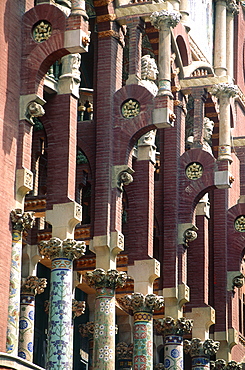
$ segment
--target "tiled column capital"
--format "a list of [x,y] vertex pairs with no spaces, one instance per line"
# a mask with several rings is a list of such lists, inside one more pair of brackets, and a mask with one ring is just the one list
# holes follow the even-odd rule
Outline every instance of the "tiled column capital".
[[151,22],[154,27],[158,29],[161,29],[162,26],[175,28],[180,21],[181,17],[180,13],[173,11],[161,10],[163,11],[157,11],[152,13],[150,19],[151,17]]
[[50,259],[61,258],[63,257],[72,260],[79,258],[85,253],[86,249],[86,245],[84,241],[76,241],[72,239],[66,239],[62,241],[61,239],[55,237],[53,238],[52,238],[48,241],[44,241],[40,242],[39,247],[39,253],[43,256]]

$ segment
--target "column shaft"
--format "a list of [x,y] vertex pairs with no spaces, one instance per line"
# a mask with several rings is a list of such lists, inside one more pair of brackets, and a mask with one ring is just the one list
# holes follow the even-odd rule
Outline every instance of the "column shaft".
[[20,309],[19,333],[19,341],[18,356],[32,362],[33,356],[34,322],[35,300],[34,295],[28,294],[21,294]]
[[216,8],[215,31],[215,43],[214,47],[215,51],[214,56],[214,68],[216,75],[221,76],[227,75],[226,74],[226,2],[223,0],[217,0],[216,3]]
[[149,370],[153,370],[153,363],[152,359],[153,355],[153,334],[152,327],[153,321],[152,317],[153,317],[152,313],[143,311],[141,312],[136,312],[134,315],[134,336],[133,359],[133,369],[138,370],[142,369]]
[[72,298],[72,260],[65,258],[54,258],[52,261],[51,271],[50,294],[49,325],[48,339],[47,356],[47,369],[70,369],[70,333],[72,317],[72,310],[71,306]]
[[164,345],[164,361],[165,369],[172,368],[176,370],[183,370],[183,336],[176,335],[172,334],[174,335],[167,335],[165,336]]
[[232,13],[228,12],[227,11],[227,15],[226,34],[226,60],[227,74],[231,77],[233,78],[234,74],[234,62],[233,60],[234,56],[233,52],[234,42],[234,17]]

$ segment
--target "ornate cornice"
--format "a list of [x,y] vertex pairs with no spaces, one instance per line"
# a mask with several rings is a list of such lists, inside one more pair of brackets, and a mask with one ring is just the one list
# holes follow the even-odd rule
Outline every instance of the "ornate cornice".
[[161,10],[163,11],[156,11],[152,13],[150,19],[151,23],[155,28],[160,29],[162,25],[165,25],[172,28],[176,27],[178,23],[179,23],[181,18],[181,14],[177,12],[173,11]]
[[16,209],[11,211],[10,216],[12,224],[13,230],[16,230],[21,231],[31,229],[33,225],[34,219],[33,212],[24,212],[20,209]]
[[39,278],[36,276],[30,276],[25,279],[21,286],[21,294],[30,294],[34,295],[43,293],[47,285],[47,279],[45,278]]
[[58,238],[54,237],[55,238],[52,238],[48,241],[41,241],[39,245],[39,251],[40,255],[51,259],[64,257],[73,260],[77,258],[80,258],[85,253],[86,249],[86,245],[84,241],[76,241],[72,239],[67,239],[63,240],[63,241]]
[[153,294],[150,294],[144,295],[141,293],[134,293],[131,295],[127,295],[119,299],[119,303],[124,309],[133,311],[133,313],[138,312],[144,312],[144,311],[148,312],[152,312],[155,310],[159,310],[164,304],[164,297]]
[[167,317],[162,320],[154,320],[154,328],[157,334],[160,335],[166,336],[167,335],[178,335],[182,336],[191,332],[193,325],[193,320],[182,317],[182,318],[175,320],[171,317]]
[[107,271],[101,268],[98,268],[91,272],[87,272],[85,275],[85,279],[87,283],[90,287],[94,287],[96,289],[103,288],[107,288],[114,289],[118,287],[122,287],[126,281],[127,279],[127,274],[124,272],[118,272],[117,270],[111,269]]
[[185,353],[189,353],[191,357],[198,356],[211,356],[216,354],[219,348],[220,343],[211,339],[208,339],[204,341],[200,341],[202,340],[198,338],[194,338],[190,341],[188,340],[184,340],[184,351]]

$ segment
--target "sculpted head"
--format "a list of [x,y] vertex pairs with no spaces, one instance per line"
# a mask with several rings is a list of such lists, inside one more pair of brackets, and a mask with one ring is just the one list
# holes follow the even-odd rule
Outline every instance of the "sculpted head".
[[141,59],[141,76],[142,80],[150,80],[154,81],[157,79],[158,69],[154,58],[153,58],[149,55],[144,55]]
[[209,119],[210,118],[204,117],[204,129],[203,136],[204,140],[208,142],[209,143],[210,143],[214,127],[214,122]]

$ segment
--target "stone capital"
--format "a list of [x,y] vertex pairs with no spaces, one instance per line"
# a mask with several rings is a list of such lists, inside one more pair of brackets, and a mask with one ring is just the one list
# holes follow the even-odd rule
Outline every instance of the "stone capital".
[[211,94],[217,97],[218,98],[225,97],[229,98],[233,97],[233,98],[237,96],[238,94],[238,89],[236,85],[229,83],[220,83],[212,86],[210,90]]
[[126,295],[120,299],[119,303],[124,309],[133,311],[133,313],[142,312],[148,312],[153,314],[154,310],[158,310],[162,307],[163,307],[164,302],[164,298],[162,296],[158,296],[154,294],[150,294],[144,295],[141,293],[134,293],[131,295]]
[[157,334],[165,336],[168,335],[177,335],[182,336],[191,332],[193,325],[193,320],[186,319],[185,317],[175,320],[171,317],[167,317],[162,320],[154,320],[154,328]]
[[47,279],[45,278],[39,278],[36,276],[28,276],[22,284],[21,289],[21,294],[29,294],[34,295],[43,293],[47,285]]
[[181,18],[181,14],[175,11],[171,11],[163,10],[161,11],[156,11],[152,13],[150,19],[153,26],[158,29],[161,29],[162,26],[172,27],[172,28],[176,27],[178,23],[179,23]]
[[51,260],[55,258],[67,258],[71,260],[73,260],[81,257],[85,253],[86,249],[86,245],[84,241],[76,241],[72,239],[66,239],[62,241],[61,239],[55,237],[53,238],[52,238],[48,241],[41,241],[39,245],[39,251],[40,255],[51,259]]
[[204,341],[200,341],[202,340],[198,338],[194,338],[190,341],[188,340],[184,340],[184,351],[185,353],[189,353],[191,357],[202,356],[212,356],[216,354],[219,348],[220,343],[211,339],[208,339]]
[[127,276],[125,272],[118,272],[117,270],[111,269],[107,271],[101,268],[98,268],[91,272],[89,270],[85,275],[85,279],[87,283],[90,287],[94,287],[96,289],[104,288],[115,289],[118,287],[122,287],[125,283],[127,278]]
[[94,333],[94,322],[88,322],[85,324],[80,324],[79,327],[79,332],[80,334],[83,338],[87,337],[92,338]]
[[238,5],[236,0],[226,0],[226,7],[228,12],[235,16],[236,15],[239,13],[239,5]]
[[17,230],[22,232],[23,230],[27,230],[31,229],[33,225],[34,217],[33,218],[34,213],[32,212],[24,212],[20,209],[16,209],[11,211],[10,216],[12,224],[13,230]]
[[242,370],[242,364],[235,361],[229,361],[226,365],[226,361],[223,359],[218,359],[215,361],[211,361],[210,364],[210,369],[213,370]]
[[116,346],[116,355],[118,360],[124,359],[131,360],[132,360],[133,356],[133,345],[132,343],[128,344],[124,342],[119,342]]
[[75,319],[77,317],[82,316],[80,315],[84,314],[86,306],[86,302],[84,301],[78,301],[74,299],[72,301],[72,309],[73,319]]

